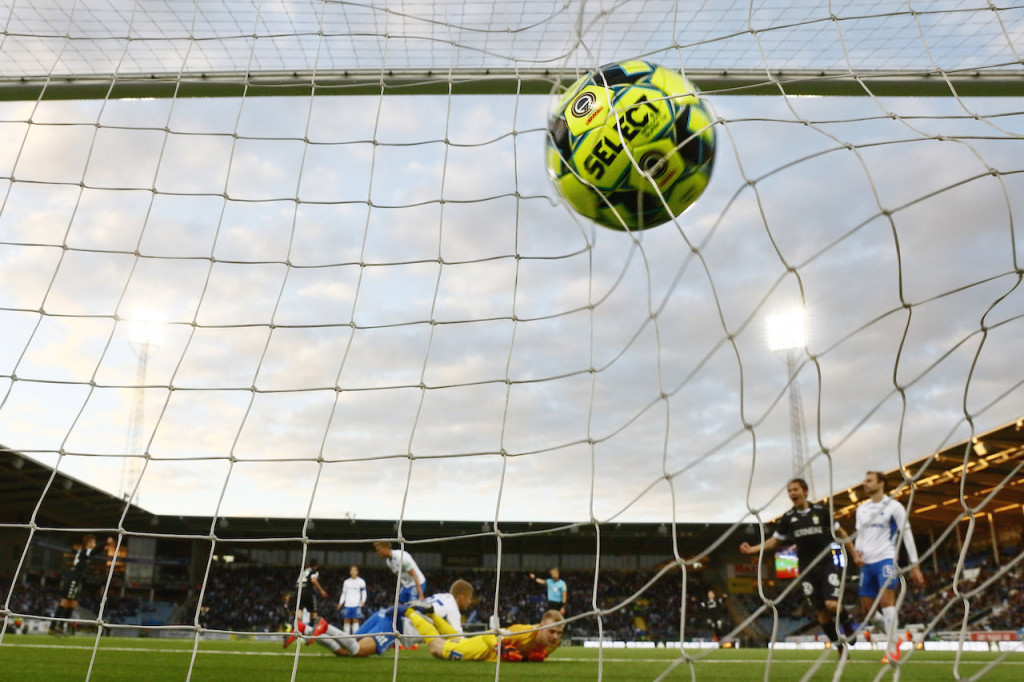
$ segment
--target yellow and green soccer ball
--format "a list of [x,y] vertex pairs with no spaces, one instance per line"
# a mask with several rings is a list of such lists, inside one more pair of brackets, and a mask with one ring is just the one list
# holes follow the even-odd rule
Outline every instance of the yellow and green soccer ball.
[[644,230],[672,220],[698,199],[710,181],[715,151],[715,134],[712,117],[694,86],[681,73],[644,61],[628,61],[607,65],[573,83],[548,120],[547,168],[557,188],[575,210],[600,224],[618,230]]

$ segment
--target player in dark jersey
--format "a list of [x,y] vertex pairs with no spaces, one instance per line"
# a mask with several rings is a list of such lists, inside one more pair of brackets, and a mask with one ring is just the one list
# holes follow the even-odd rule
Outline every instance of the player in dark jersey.
[[854,633],[845,610],[840,607],[842,574],[842,568],[832,559],[833,526],[836,538],[849,545],[850,538],[839,525],[830,523],[831,518],[828,507],[817,503],[810,503],[807,498],[808,485],[803,479],[795,478],[787,486],[787,493],[794,506],[779,519],[772,536],[759,545],[751,545],[745,542],[740,545],[740,551],[745,554],[755,554],[762,550],[772,551],[781,546],[796,544],[801,585],[807,604],[816,611],[818,622],[833,645],[842,650],[843,644],[839,639],[835,621],[836,613],[848,639]]
[[[294,631],[298,623],[315,623],[319,620],[318,598],[323,599],[329,595],[319,582],[319,566],[317,561],[311,560],[302,570],[296,582],[296,596],[295,611],[292,622],[286,624],[284,630],[288,633],[284,639],[286,649],[295,638]],[[310,644],[311,639],[305,643]]]
[[310,561],[300,574],[297,584],[297,610],[306,609],[310,615],[310,621],[315,622],[318,618],[318,603],[317,596],[321,599],[327,598],[328,594],[319,581],[319,564],[315,561]]
[[700,610],[704,617],[705,625],[713,634],[714,641],[720,641],[727,631],[726,624],[728,615],[724,595],[719,596],[714,589],[708,589],[707,594],[707,598],[699,604]]
[[81,593],[86,584],[88,577],[91,559],[95,558],[93,555],[96,544],[95,536],[91,534],[84,535],[81,544],[74,546],[75,551],[69,564],[63,573],[60,587],[61,591],[61,598],[53,616],[55,620],[50,621],[49,634],[58,635],[73,634],[73,630],[69,628],[69,622],[55,619],[70,619],[78,605]]

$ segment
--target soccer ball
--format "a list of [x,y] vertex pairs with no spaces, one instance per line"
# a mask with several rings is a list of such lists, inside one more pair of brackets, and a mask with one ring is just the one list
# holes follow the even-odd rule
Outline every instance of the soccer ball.
[[713,119],[694,86],[681,74],[645,61],[628,61],[607,65],[575,82],[558,104],[548,124],[547,166],[555,186],[576,211],[604,226],[619,230],[645,230],[677,217],[701,195],[709,182],[714,160],[715,142]]

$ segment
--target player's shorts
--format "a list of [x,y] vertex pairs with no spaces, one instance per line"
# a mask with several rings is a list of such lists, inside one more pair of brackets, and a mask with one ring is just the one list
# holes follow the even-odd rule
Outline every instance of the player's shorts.
[[826,607],[826,601],[839,601],[841,595],[842,569],[834,566],[820,567],[816,566],[802,575],[800,588],[801,587],[807,604],[817,611]]
[[340,609],[341,615],[344,620],[362,620],[364,617],[361,607],[356,606],[354,607],[343,607]]
[[[398,598],[398,603],[406,603],[413,600],[417,600],[419,597],[419,593],[416,586],[414,585],[409,587],[403,586],[400,591]],[[419,586],[426,598],[427,595],[427,585],[425,581]]]
[[296,610],[300,610],[304,609],[311,612],[318,612],[317,601],[313,590],[310,586],[301,590],[296,607]]
[[561,611],[566,605],[562,602],[551,601],[547,601],[547,609],[552,610]]
[[860,572],[860,581],[859,596],[873,599],[885,589],[896,589],[898,585],[898,578],[893,559],[884,559],[884,560],[862,566]]
[[[356,632],[356,638],[370,637],[374,639],[377,653],[381,654],[393,647],[395,640],[395,631],[396,625],[393,621],[394,609],[382,609],[370,616]],[[397,627],[401,629],[401,621],[399,617]]]
[[83,585],[82,581],[74,578],[69,578],[62,582],[61,589],[62,598],[71,601],[78,601],[80,596]]

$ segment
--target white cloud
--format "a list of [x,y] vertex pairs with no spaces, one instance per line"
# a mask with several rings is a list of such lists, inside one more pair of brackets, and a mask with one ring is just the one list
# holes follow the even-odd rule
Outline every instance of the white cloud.
[[[318,145],[300,151],[305,119],[305,100],[268,100],[243,108],[241,131],[250,138],[231,151],[237,100],[181,101],[171,114],[173,134],[159,160],[155,195],[149,192],[145,172],[110,169],[108,177],[137,190],[116,192],[15,184],[3,209],[0,308],[37,310],[48,291],[47,315],[32,337],[37,312],[0,312],[12,330],[0,342],[0,375],[19,374],[0,406],[0,442],[17,449],[118,455],[124,450],[138,359],[113,317],[142,302],[166,313],[168,338],[148,359],[144,440],[154,458],[141,487],[143,504],[161,512],[213,513],[223,488],[221,513],[426,518],[506,519],[739,520],[751,508],[777,514],[788,502],[776,495],[790,473],[786,361],[766,348],[763,321],[777,308],[806,300],[814,362],[803,365],[799,377],[812,454],[822,440],[835,468],[830,482],[820,459],[814,469],[819,492],[856,483],[866,467],[888,469],[969,433],[961,425],[964,403],[982,430],[1024,412],[1015,371],[1022,302],[1014,285],[1010,222],[1024,207],[1016,176],[989,177],[943,191],[991,167],[1008,174],[1020,171],[1015,141],[913,142],[843,149],[828,134],[863,145],[912,138],[912,128],[879,114],[871,100],[798,100],[794,107],[814,125],[804,126],[777,99],[716,98],[733,138],[722,131],[716,172],[707,193],[677,221],[634,238],[578,221],[555,201],[542,164],[544,98],[522,98],[515,118],[505,98],[459,98],[449,120],[445,98],[385,100],[344,98],[313,103]],[[24,164],[42,179],[83,172],[76,150],[58,174],[47,170],[62,142],[39,128]],[[120,460],[65,458],[69,473],[109,489],[120,472]],[[167,108],[119,103],[111,117],[162,126]],[[112,142],[120,165],[155,168],[151,146]],[[940,101],[928,110],[950,115],[957,107]],[[908,396],[904,415],[894,376]],[[69,118],[91,113],[67,103]],[[943,135],[962,129],[945,118]],[[444,147],[444,135],[468,147]]]

